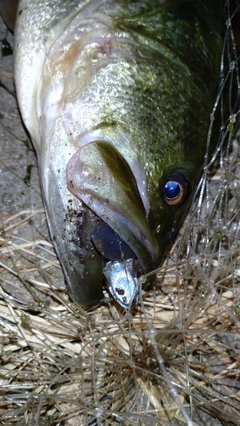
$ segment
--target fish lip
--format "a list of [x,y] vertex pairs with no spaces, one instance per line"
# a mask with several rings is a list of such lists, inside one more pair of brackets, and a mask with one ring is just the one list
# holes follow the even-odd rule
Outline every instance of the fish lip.
[[[75,139],[75,143],[80,149],[87,145],[95,143],[101,140],[111,145],[116,148],[126,161],[135,177],[140,196],[146,212],[146,216],[148,215],[150,208],[147,192],[147,178],[146,173],[137,156],[137,154],[131,147],[135,144],[131,142],[130,137],[124,129],[122,129],[120,125],[111,123],[107,123],[103,122],[105,123],[100,123],[91,129],[77,135],[74,135]],[[63,121],[67,131],[72,132],[72,129],[68,129],[68,125],[66,120]],[[130,155],[126,155],[126,150],[131,148]],[[114,141],[112,135],[112,134],[114,134]]]
[[[125,242],[132,250],[142,265],[144,272],[154,266],[158,255],[159,247],[154,235],[149,226],[147,219],[147,213],[142,201],[134,174],[129,166],[130,161],[126,161],[122,153],[115,148],[114,144],[104,140],[91,139],[92,143],[86,143],[72,156],[67,165],[66,170],[66,178],[68,190],[78,199],[80,200],[115,231]],[[135,158],[132,161],[134,164]]]
[[115,212],[110,210],[107,206],[103,206],[101,203],[96,200],[92,199],[90,195],[81,194],[81,200],[104,222],[114,230],[123,240],[130,248],[135,254],[137,259],[139,259],[142,266],[144,272],[147,272],[156,265],[157,257],[157,252],[153,247],[150,241],[140,232],[138,228],[131,224],[124,218],[119,214]]

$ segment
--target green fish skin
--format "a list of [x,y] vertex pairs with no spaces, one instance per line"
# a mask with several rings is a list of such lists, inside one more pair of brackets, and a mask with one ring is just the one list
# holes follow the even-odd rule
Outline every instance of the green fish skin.
[[[15,77],[18,100],[22,116],[37,152],[42,190],[50,232],[64,272],[71,297],[87,309],[98,304],[102,300],[103,269],[107,261],[133,258],[136,265],[136,274],[145,273],[158,266],[168,250],[185,215],[202,170],[210,113],[216,97],[222,47],[225,30],[224,1],[191,0],[121,1],[42,0],[38,1],[22,0],[18,6],[15,49]],[[117,255],[111,248],[119,245]]]

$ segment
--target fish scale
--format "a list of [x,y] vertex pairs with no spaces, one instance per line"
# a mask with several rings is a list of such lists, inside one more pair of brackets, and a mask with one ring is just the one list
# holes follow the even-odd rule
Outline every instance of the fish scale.
[[[218,89],[215,77],[219,70],[225,25],[224,2],[192,1],[85,1],[39,1],[21,0],[18,7],[15,50],[15,78],[19,105],[24,122],[31,136],[38,158],[43,198],[51,236],[63,268],[71,297],[86,308],[99,304],[102,299],[103,276],[105,275],[111,293],[119,303],[115,283],[118,268],[127,269],[125,308],[131,303],[136,284],[129,287],[142,274],[150,271],[162,262],[186,214],[203,166],[210,112]],[[111,244],[115,238],[119,248],[115,251],[113,264],[111,258]],[[211,149],[217,144],[218,135],[214,130]]]

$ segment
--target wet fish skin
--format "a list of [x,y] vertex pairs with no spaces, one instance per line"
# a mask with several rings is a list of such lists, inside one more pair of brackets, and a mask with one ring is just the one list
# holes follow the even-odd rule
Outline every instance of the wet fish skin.
[[[184,217],[202,168],[209,117],[216,92],[216,75],[220,61],[224,23],[223,14],[224,0],[215,5],[206,1],[144,1],[140,2],[122,1],[38,1],[22,0],[19,5],[16,32],[15,57],[15,74],[17,93],[22,116],[37,152],[43,196],[50,232],[65,274],[71,296],[85,307],[95,306],[102,299],[102,271],[106,261],[96,249],[91,238],[97,228],[106,223],[127,243],[139,261],[140,271],[146,272],[159,265]],[[176,205],[168,204],[164,198],[164,185],[176,171],[188,185],[182,201]]]

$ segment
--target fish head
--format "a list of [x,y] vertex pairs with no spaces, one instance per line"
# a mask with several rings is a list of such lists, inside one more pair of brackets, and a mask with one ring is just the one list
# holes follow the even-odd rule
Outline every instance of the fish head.
[[[191,80],[187,69],[160,59],[152,52],[152,58],[141,56],[138,51],[136,57],[122,56],[121,61],[111,60],[98,68],[97,73],[91,76],[83,91],[79,93],[74,85],[75,98],[73,92],[68,96],[63,96],[66,101],[63,110],[65,125],[78,148],[66,164],[66,181],[69,192],[100,219],[96,226],[85,223],[91,230],[89,243],[101,260],[102,270],[109,261],[124,262],[128,259],[136,259],[136,277],[159,266],[171,244],[184,218],[199,177],[204,155],[209,113],[208,100],[195,83]],[[81,282],[74,284],[80,290]],[[111,272],[114,280],[113,266]],[[103,278],[101,273],[97,279]],[[126,287],[130,281],[126,279]]]
[[[37,12],[31,13],[35,26],[42,25],[45,31],[35,31],[35,41],[26,52],[29,58],[23,60],[21,54],[21,37],[16,62],[17,87],[24,120],[30,132],[37,151],[43,195],[51,236],[65,274],[71,297],[85,307],[96,306],[102,299],[103,276],[107,277],[112,294],[117,294],[116,274],[126,270],[126,285],[132,283],[122,298],[123,282],[118,302],[126,307],[136,293],[136,277],[157,267],[162,261],[185,215],[201,172],[204,157],[209,117],[215,94],[215,76],[219,61],[219,48],[222,42],[217,29],[211,27],[211,39],[208,45],[208,25],[212,25],[205,2],[194,6],[192,2],[154,2],[154,7],[148,2],[105,2],[84,3],[80,14],[75,3],[69,19],[65,16],[63,28],[60,20],[54,17],[55,29],[51,21],[39,20]],[[29,70],[34,65],[41,71],[33,81]],[[18,34],[22,34],[20,21]],[[24,19],[25,9],[19,19]]]

